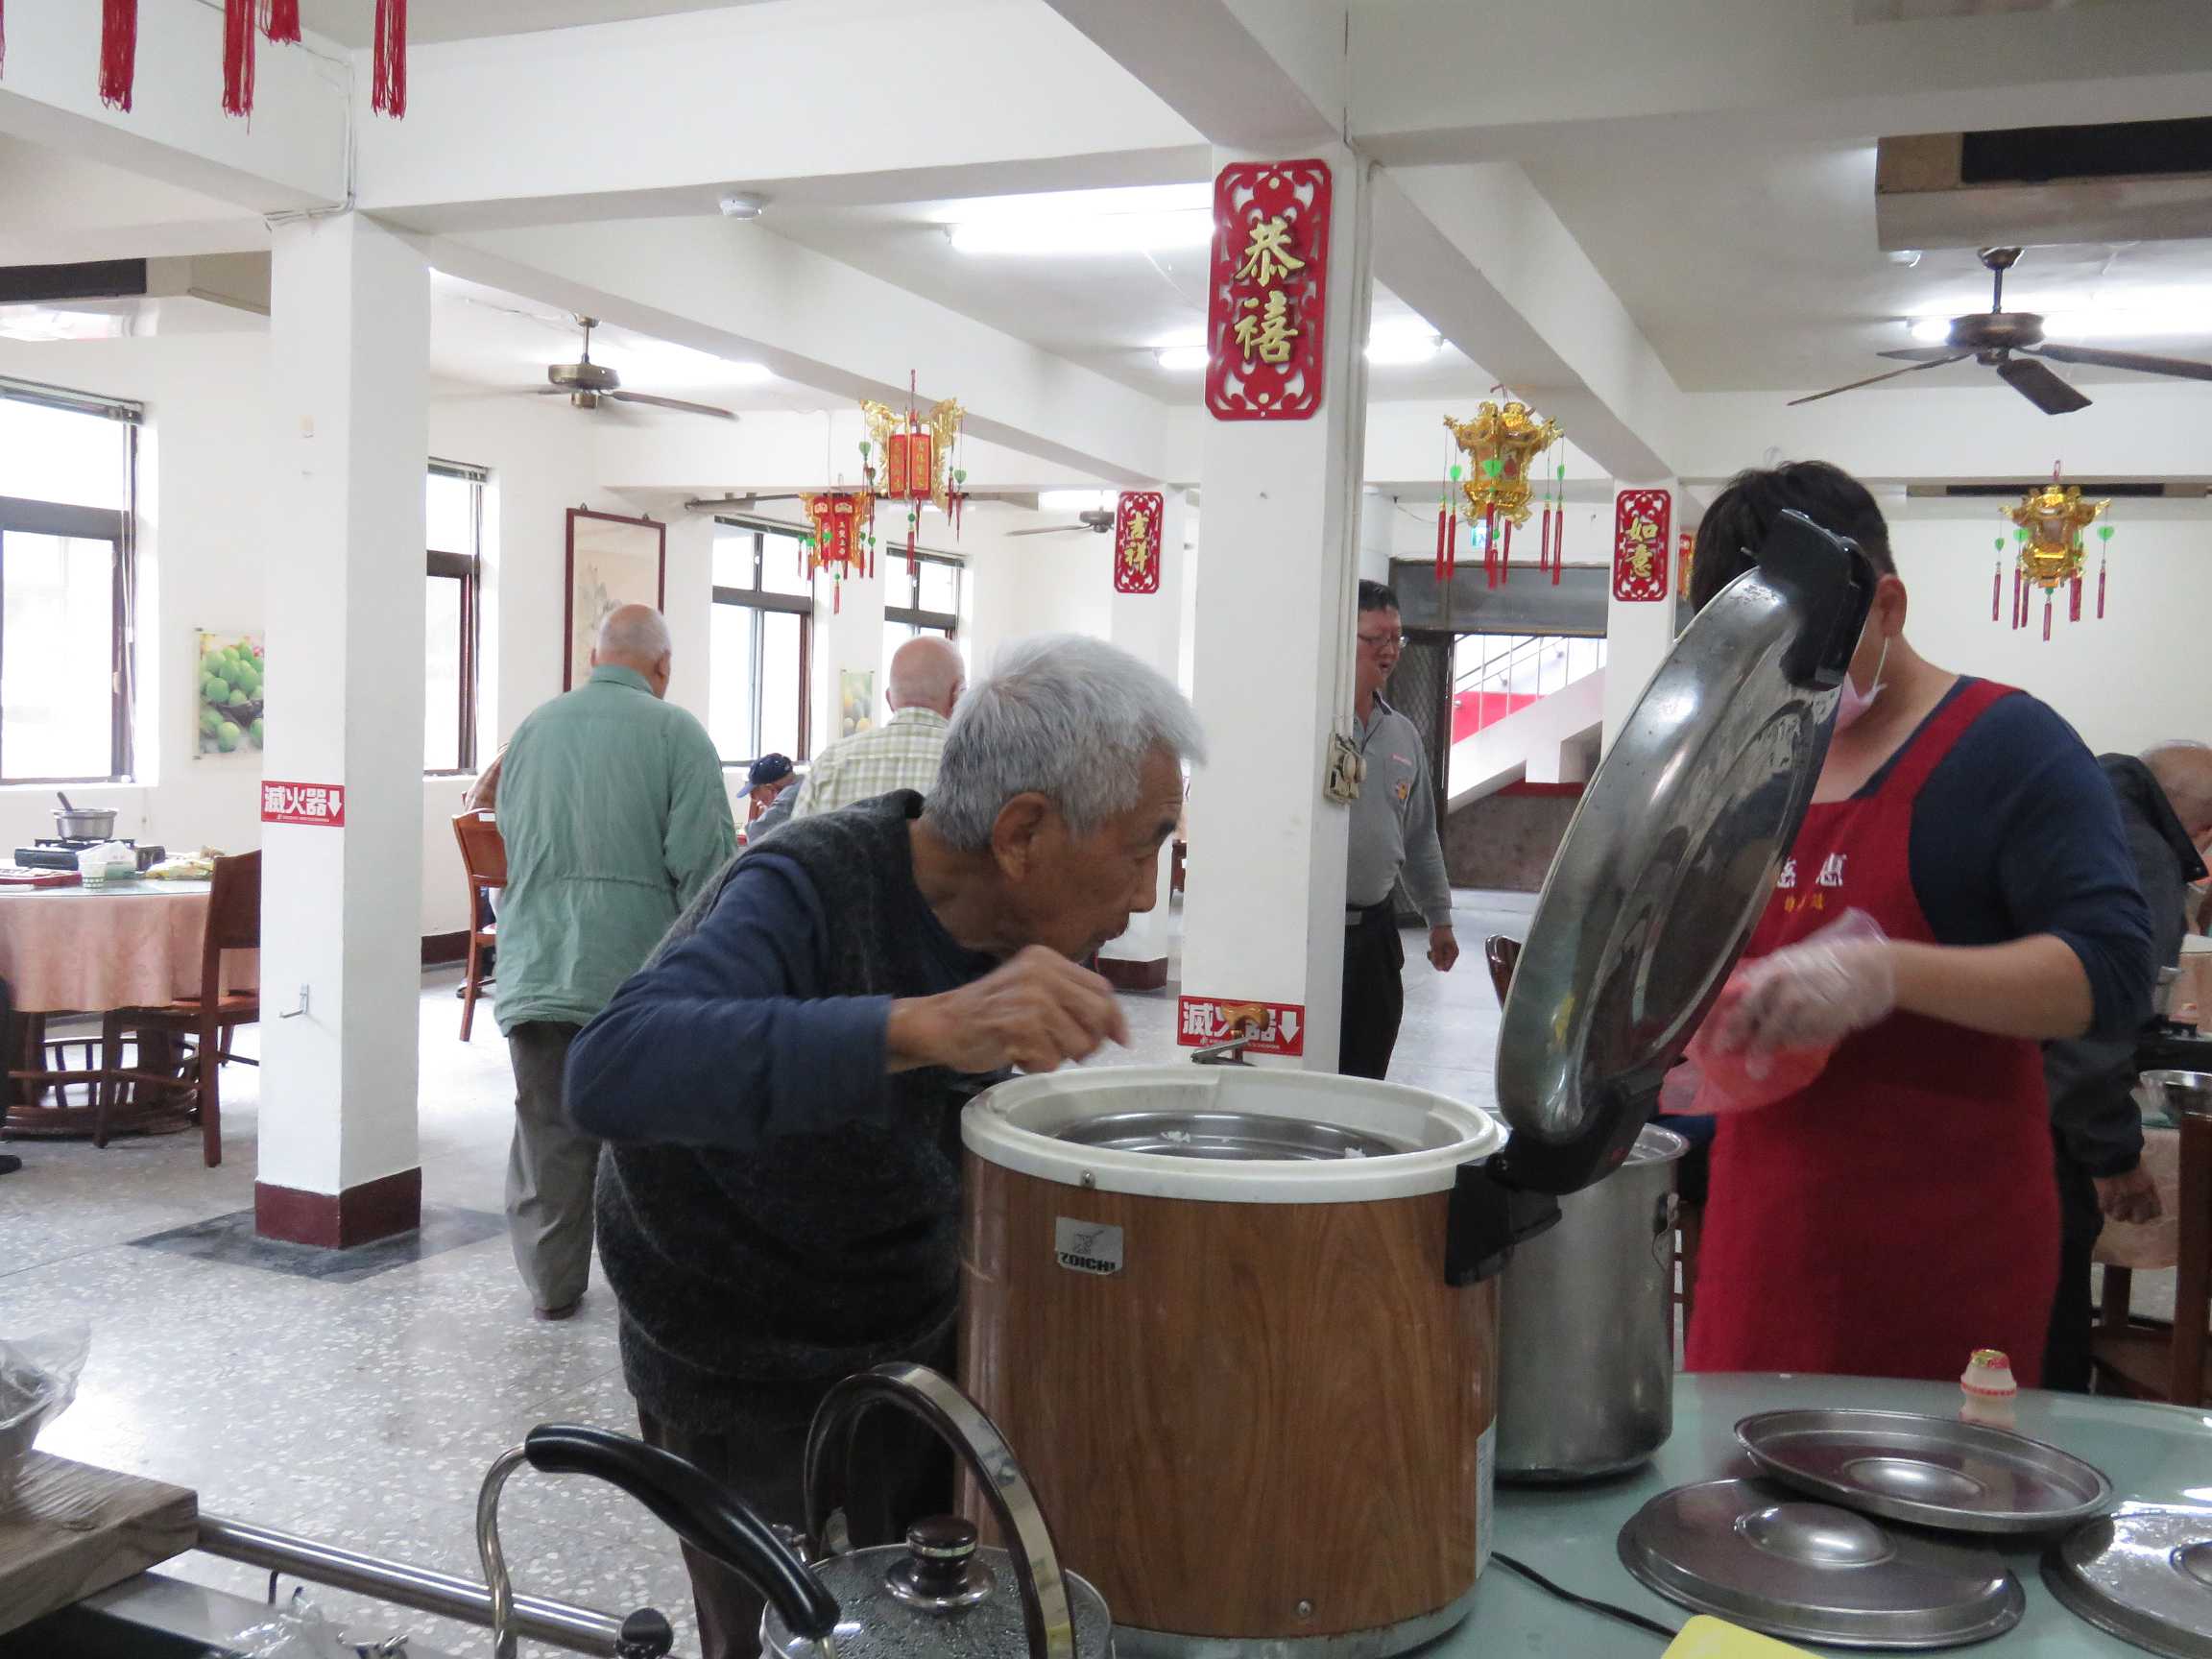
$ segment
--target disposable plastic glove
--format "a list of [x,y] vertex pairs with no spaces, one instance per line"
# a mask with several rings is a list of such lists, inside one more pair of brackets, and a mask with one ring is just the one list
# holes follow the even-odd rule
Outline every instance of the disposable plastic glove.
[[1756,1075],[1756,1061],[1786,1049],[1829,1049],[1851,1033],[1876,1025],[1895,1009],[1895,970],[1884,932],[1863,911],[1853,910],[1808,938],[1743,966],[1740,993],[1715,1009],[1712,1042],[1717,1053],[1746,1055],[1746,1070]]

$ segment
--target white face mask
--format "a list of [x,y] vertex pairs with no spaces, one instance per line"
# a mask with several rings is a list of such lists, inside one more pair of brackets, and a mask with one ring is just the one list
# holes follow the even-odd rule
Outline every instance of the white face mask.
[[1868,710],[1883,688],[1882,672],[1886,664],[1888,637],[1885,636],[1871,685],[1866,690],[1861,691],[1847,670],[1844,684],[1840,691],[1834,732],[1839,733],[1853,725]]

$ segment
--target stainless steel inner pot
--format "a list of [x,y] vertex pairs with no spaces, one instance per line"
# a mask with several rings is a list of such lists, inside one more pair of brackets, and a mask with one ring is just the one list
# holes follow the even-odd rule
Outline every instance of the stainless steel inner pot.
[[1142,1111],[1105,1115],[1074,1123],[1059,1132],[1059,1140],[1114,1150],[1210,1160],[1318,1162],[1388,1155],[1413,1150],[1412,1146],[1369,1132],[1354,1130],[1320,1121],[1252,1113]]

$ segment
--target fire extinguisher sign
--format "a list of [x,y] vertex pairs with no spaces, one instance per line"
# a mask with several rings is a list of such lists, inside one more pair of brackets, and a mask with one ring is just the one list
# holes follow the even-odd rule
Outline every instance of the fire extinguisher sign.
[[1306,1021],[1304,1005],[1231,1000],[1185,996],[1179,998],[1178,1044],[1185,1046],[1201,1046],[1249,1036],[1246,1053],[1296,1057],[1303,1056]]

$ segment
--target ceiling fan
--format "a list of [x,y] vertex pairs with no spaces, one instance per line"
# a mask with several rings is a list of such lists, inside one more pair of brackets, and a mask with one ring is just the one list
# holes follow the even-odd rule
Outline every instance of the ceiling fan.
[[1087,532],[1103,535],[1113,529],[1116,514],[1110,509],[1086,509],[1077,514],[1078,522],[1073,524],[1040,527],[1008,532],[1009,536],[1025,536],[1051,535]]
[[2003,309],[2004,276],[2022,255],[2020,248],[1988,248],[1980,252],[1981,262],[1993,274],[1994,290],[1990,311],[1953,318],[1945,345],[1881,351],[1880,357],[1907,362],[1911,365],[1790,401],[1793,406],[1971,357],[1997,372],[1999,376],[2046,414],[2060,415],[2088,406],[2091,400],[2038,359],[2212,381],[2212,365],[2192,360],[2046,342],[2041,315]]
[[593,362],[589,355],[590,334],[599,323],[593,318],[579,315],[576,320],[583,329],[583,345],[578,362],[548,365],[546,373],[550,385],[536,389],[539,396],[565,396],[575,407],[589,410],[600,407],[603,399],[648,405],[733,421],[738,418],[733,411],[722,407],[622,389],[619,375],[613,368]]

